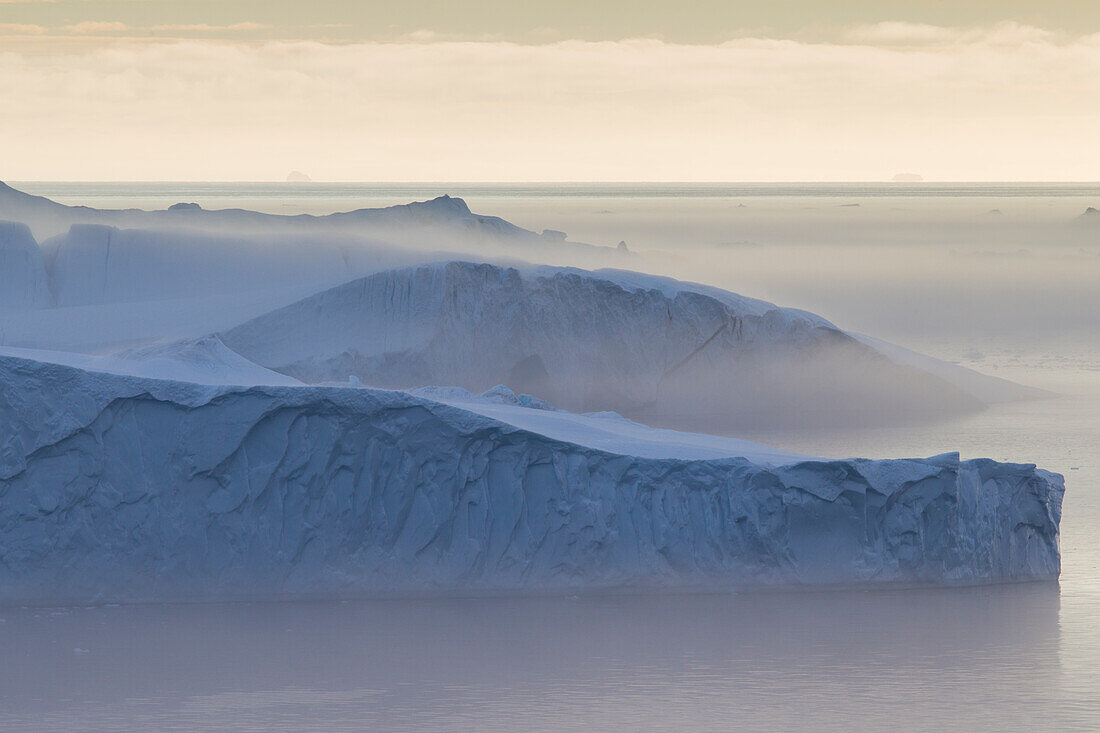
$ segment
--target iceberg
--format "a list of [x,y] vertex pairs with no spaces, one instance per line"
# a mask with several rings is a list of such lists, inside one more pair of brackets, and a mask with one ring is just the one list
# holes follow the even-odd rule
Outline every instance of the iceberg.
[[53,304],[44,258],[42,252],[27,226],[20,223],[0,221],[0,311],[23,311],[49,307]]
[[[501,218],[472,212],[463,199],[444,194],[430,200],[379,208],[366,208],[317,216],[308,214],[282,215],[239,209],[208,210],[194,203],[181,202],[166,209],[149,211],[136,209],[111,210],[61,204],[45,197],[31,195],[0,182],[0,219],[25,222],[38,238],[62,235],[73,226],[92,225],[121,229],[200,229],[208,233],[226,235],[259,234],[342,234],[414,245],[428,240],[453,242],[458,250],[500,245],[505,250],[525,251],[543,247],[546,242],[540,234],[515,225]],[[618,256],[616,249],[575,242],[556,242],[558,250],[577,256]]]
[[867,425],[913,422],[976,411],[993,402],[1036,396],[1032,390],[846,332],[823,318],[712,287],[620,270],[589,271],[562,267],[510,267],[493,264],[451,261],[382,270],[321,292],[220,333],[227,347],[256,363],[308,383],[343,382],[352,374],[365,383],[395,389],[448,383],[479,392],[499,382],[577,412],[612,410],[648,423],[696,431],[728,433],[749,427]]
[[76,224],[65,234],[47,240],[41,245],[49,266],[50,280],[58,307],[198,298],[226,294],[295,288],[310,284],[316,289],[327,287],[359,274],[410,261],[408,257],[383,244],[331,235],[306,238],[287,236],[230,236],[183,229],[120,229],[103,225]]
[[1063,478],[1033,466],[943,456],[907,460],[821,460],[726,437],[744,427],[894,424],[952,415],[1039,393],[836,327],[822,317],[702,285],[615,269],[583,269],[519,262],[518,254],[547,263],[605,265],[633,254],[571,242],[556,229],[537,233],[476,213],[455,197],[323,216],[280,216],[178,203],[162,211],[104,211],[32,197],[0,184],[0,216],[23,223],[0,223],[0,602],[63,602],[460,593],[552,593],[560,591],[893,583],[973,583],[1056,578]]
[[209,336],[119,350],[113,354],[93,355],[70,352],[28,349],[15,347],[0,347],[0,358],[11,356],[73,367],[81,370],[186,382],[202,385],[299,385],[303,383],[290,377],[264,368],[242,357],[225,346],[217,337]]
[[[1058,535],[1064,480],[1035,466],[960,459],[957,453],[918,460],[825,460],[799,456],[736,440],[653,429],[610,414],[576,415],[501,387],[481,397],[457,388],[431,388],[414,393],[363,387],[198,384],[102,371],[8,354],[0,357],[0,602],[347,596],[436,593],[537,593],[596,589],[705,588],[866,583],[968,583],[1051,578],[1059,573]],[[194,360],[194,353],[175,350],[150,355],[162,360]],[[216,344],[205,344],[201,354],[220,353]]]

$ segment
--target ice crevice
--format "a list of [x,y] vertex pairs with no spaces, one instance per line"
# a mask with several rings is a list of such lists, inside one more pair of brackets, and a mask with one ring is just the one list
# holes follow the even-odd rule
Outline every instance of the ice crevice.
[[[702,342],[699,346],[694,349],[670,368],[665,371],[658,382],[658,389],[660,381],[672,375],[699,354],[730,326],[724,322],[714,331],[714,333]],[[730,328],[731,332],[736,332],[736,319],[734,316],[733,321],[734,328]]]

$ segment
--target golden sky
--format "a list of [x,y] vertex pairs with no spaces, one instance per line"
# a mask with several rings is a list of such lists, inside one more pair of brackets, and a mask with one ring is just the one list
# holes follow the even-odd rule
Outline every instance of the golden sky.
[[0,180],[278,180],[296,168],[319,180],[551,181],[618,180],[884,180],[899,172],[918,172],[929,180],[1100,180],[1100,3],[827,1],[776,0],[771,3],[479,2],[260,2],[249,0],[0,0]]

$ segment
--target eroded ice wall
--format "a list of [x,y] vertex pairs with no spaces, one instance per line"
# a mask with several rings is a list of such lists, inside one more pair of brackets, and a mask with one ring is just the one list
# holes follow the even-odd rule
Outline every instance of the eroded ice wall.
[[50,307],[53,303],[42,252],[27,226],[20,223],[0,221],[0,311],[23,311]]
[[1058,536],[1063,479],[1034,467],[981,460],[816,461],[771,468],[737,457],[708,460],[642,459],[552,439],[455,407],[397,392],[347,388],[297,387],[219,388],[112,375],[6,357],[0,368],[0,601],[22,601],[521,591],[637,586],[724,587],[748,584],[883,582],[975,582],[1055,577],[1059,571]]

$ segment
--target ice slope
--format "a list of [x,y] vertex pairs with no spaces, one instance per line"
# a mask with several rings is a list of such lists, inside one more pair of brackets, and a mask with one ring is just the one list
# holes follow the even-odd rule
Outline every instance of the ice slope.
[[915,367],[934,375],[956,386],[987,404],[995,404],[1030,399],[1040,399],[1052,397],[1052,392],[1016,383],[1002,378],[990,376],[959,365],[937,359],[867,335],[851,333],[853,337],[883,354],[898,364]]
[[266,369],[247,360],[229,349],[214,335],[201,338],[191,339],[122,350],[112,354],[94,355],[66,352],[25,349],[0,346],[0,357],[9,356],[71,366],[84,370],[209,385],[302,385],[299,381],[285,375]]
[[613,410],[648,423],[706,432],[728,432],[748,426],[791,425],[892,424],[980,409],[984,402],[929,372],[893,361],[819,317],[713,288],[630,272],[543,267],[522,269],[455,261],[384,271],[332,288],[223,332],[226,345],[254,362],[310,383],[345,381],[350,374],[374,386],[398,388],[451,383],[478,393],[499,382],[575,411]]
[[42,252],[27,226],[20,223],[0,221],[0,311],[23,311],[48,307],[53,304]]
[[397,593],[550,592],[573,589],[891,582],[968,583],[1057,577],[1062,478],[1031,466],[945,456],[922,460],[809,460],[780,465],[744,457],[745,444],[683,436],[674,441],[620,432],[618,450],[586,444],[607,422],[576,417],[578,428],[544,425],[539,418],[557,413],[489,400],[472,410],[470,397],[451,391],[452,405],[402,392],[333,387],[215,387],[98,373],[8,356],[0,360],[0,601],[11,602],[377,595]]

